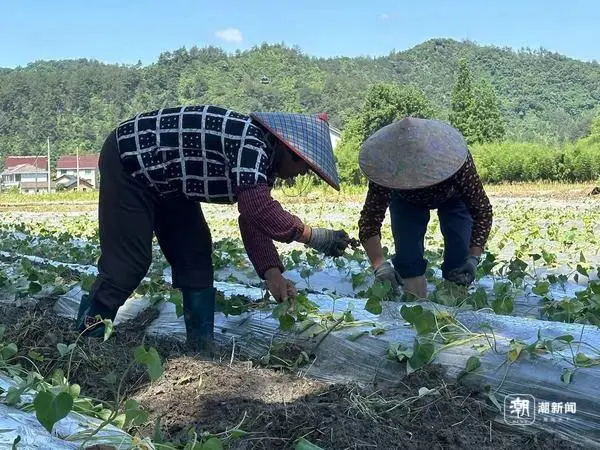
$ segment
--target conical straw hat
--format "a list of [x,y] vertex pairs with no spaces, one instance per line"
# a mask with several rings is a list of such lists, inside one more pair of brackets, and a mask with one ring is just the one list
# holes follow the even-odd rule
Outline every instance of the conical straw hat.
[[259,122],[266,128],[292,151],[305,161],[316,174],[335,189],[339,191],[339,180],[326,114],[312,115],[272,112],[253,112],[250,116]]
[[461,168],[468,155],[468,148],[465,139],[457,129],[445,123],[435,120],[408,117],[379,129],[363,143],[359,153],[359,166],[367,178],[378,185],[392,189],[417,189],[432,186],[449,178]]

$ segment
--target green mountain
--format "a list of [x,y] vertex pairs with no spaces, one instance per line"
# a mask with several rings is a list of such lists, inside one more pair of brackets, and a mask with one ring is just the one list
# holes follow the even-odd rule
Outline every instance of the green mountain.
[[46,137],[50,137],[53,157],[76,150],[98,152],[107,132],[120,121],[142,111],[170,105],[205,103],[221,104],[246,112],[253,110],[278,110],[329,113],[333,125],[339,128],[360,109],[367,86],[378,81],[413,85],[421,90],[437,110],[436,116],[446,119],[449,113],[450,97],[460,58],[466,58],[475,78],[488,78],[502,104],[502,115],[507,124],[508,138],[521,140],[551,142],[573,140],[586,134],[592,117],[600,102],[600,65],[596,62],[587,63],[546,51],[512,50],[445,39],[434,39],[402,52],[392,52],[388,56],[375,58],[359,57],[316,58],[284,45],[263,45],[247,51],[228,54],[215,47],[182,49],[162,54],[156,63],[148,66],[109,65],[87,60],[39,61],[22,68],[0,70],[0,154],[45,154]]

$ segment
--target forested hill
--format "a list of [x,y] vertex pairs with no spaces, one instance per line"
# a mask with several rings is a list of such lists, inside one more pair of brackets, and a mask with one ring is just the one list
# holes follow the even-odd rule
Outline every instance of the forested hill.
[[584,134],[600,101],[600,65],[596,62],[586,63],[545,51],[515,51],[443,39],[428,41],[409,50],[378,58],[354,58],[342,57],[321,59],[303,55],[300,50],[279,45],[267,45],[229,55],[215,47],[182,49],[162,54],[157,62],[148,66],[129,66],[109,65],[87,60],[43,61],[30,64],[26,68],[0,69],[0,154],[36,154],[45,152],[46,137],[50,136],[53,156],[73,151],[77,147],[82,151],[98,151],[106,133],[118,122],[138,112],[163,106],[207,102],[229,106],[245,112],[253,110],[280,110],[306,112],[326,111],[330,114],[333,125],[341,128],[361,107],[366,88],[374,82],[391,82],[414,85],[420,89],[437,109],[436,116],[445,119],[449,113],[451,92],[455,81],[459,58],[466,58],[475,78],[489,78],[502,105],[502,114],[507,123],[507,138],[522,140],[560,141],[574,139]]

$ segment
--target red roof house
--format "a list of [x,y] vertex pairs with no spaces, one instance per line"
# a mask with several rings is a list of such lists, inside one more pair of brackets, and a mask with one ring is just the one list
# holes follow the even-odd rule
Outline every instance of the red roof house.
[[23,165],[30,165],[39,169],[47,170],[48,164],[47,157],[41,156],[6,156],[4,163],[4,168],[7,169],[12,168],[16,166]]
[[[62,155],[57,162],[56,167],[57,170],[66,170],[70,169],[77,170],[77,159],[75,155]],[[79,155],[79,169],[83,170],[86,169],[96,169],[98,166],[99,155]]]

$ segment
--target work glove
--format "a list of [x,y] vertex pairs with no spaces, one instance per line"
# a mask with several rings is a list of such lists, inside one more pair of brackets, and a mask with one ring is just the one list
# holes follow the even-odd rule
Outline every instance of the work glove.
[[471,256],[460,266],[450,271],[447,276],[447,280],[455,283],[459,285],[468,286],[474,281],[477,267],[481,258],[475,256]]
[[306,245],[326,255],[327,256],[338,257],[343,255],[347,247],[350,243],[350,239],[347,233],[342,230],[332,230],[321,228],[312,228],[311,236]]
[[386,280],[390,282],[393,290],[396,290],[402,283],[401,277],[398,274],[395,269],[389,262],[385,262],[376,269],[374,270],[375,280],[377,282],[382,282],[386,281]]

